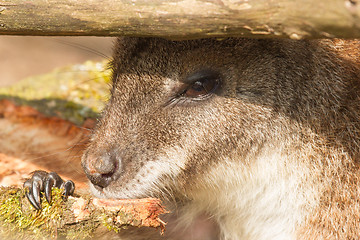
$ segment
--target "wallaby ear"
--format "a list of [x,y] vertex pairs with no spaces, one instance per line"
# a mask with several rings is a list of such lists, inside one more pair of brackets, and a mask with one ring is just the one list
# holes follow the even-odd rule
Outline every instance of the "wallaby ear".
[[[112,77],[112,81],[113,89],[118,83],[119,76],[125,74],[133,73],[137,74],[141,71],[145,71],[150,69],[154,69],[155,71],[160,72],[160,69],[158,65],[158,61],[164,63],[163,57],[169,54],[169,48],[171,53],[172,47],[170,47],[172,41],[167,40],[159,38],[141,37],[118,37],[115,43],[113,54],[113,58],[110,64],[110,66],[113,72]],[[175,49],[176,44],[174,44]]]
[[113,59],[110,63],[110,67],[111,67],[113,71],[112,78],[112,82],[115,86],[117,82],[117,77],[119,73],[125,73],[130,70],[132,65],[139,60],[139,58],[143,57],[144,52],[150,49],[153,41],[149,38],[125,37],[119,37],[116,41],[113,54]]
[[115,44],[114,52],[113,57],[114,55],[114,64],[115,64],[119,65],[114,67],[119,67],[122,65],[128,65],[126,64],[141,56],[141,53],[148,49],[151,43],[151,39],[149,38],[124,37],[119,37],[121,38],[118,38]]

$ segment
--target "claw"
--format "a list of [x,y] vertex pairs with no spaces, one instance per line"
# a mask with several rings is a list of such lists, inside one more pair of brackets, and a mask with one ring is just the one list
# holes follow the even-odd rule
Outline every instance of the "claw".
[[41,211],[41,194],[45,192],[45,197],[47,202],[51,203],[52,199],[52,187],[64,188],[64,198],[66,199],[69,195],[73,195],[75,187],[75,184],[70,180],[64,182],[57,173],[54,172],[48,173],[44,171],[35,171],[31,179],[25,181],[23,187],[27,189],[26,191],[26,195],[29,201],[34,208]]
[[40,182],[36,181],[34,181],[32,185],[32,187],[30,193],[33,193],[30,195],[32,195],[35,202],[37,206],[41,209],[41,202],[40,193],[42,189],[41,190],[42,184]]
[[45,192],[45,196],[48,203],[51,203],[52,197],[52,187],[54,186],[55,182],[55,180],[51,178],[50,178],[46,181],[45,182],[44,190]]
[[61,187],[62,188],[64,189],[64,197],[66,198],[71,195],[73,195],[75,189],[75,185],[73,181],[69,180],[65,182],[64,182]]
[[41,210],[41,193],[45,193],[46,202],[51,203],[51,195],[52,191],[51,191],[53,187],[62,188],[64,189],[64,199],[73,194],[75,189],[75,185],[73,181],[69,180],[65,182],[61,178],[58,174],[54,172],[48,173],[44,171],[35,171],[33,174],[31,179],[25,181],[23,186],[26,190],[25,194],[27,198],[33,207],[38,210]]
[[39,205],[38,204],[33,197],[32,193],[31,195],[30,192],[32,190],[28,191],[30,190],[26,191],[26,196],[33,207],[37,210],[41,210],[41,206]]
[[25,181],[23,185],[24,188],[29,189],[31,188],[32,184],[30,179],[29,179]]
[[41,193],[45,193],[46,202],[51,203],[51,195],[52,191],[51,191],[53,187],[62,188],[64,189],[64,199],[66,199],[69,195],[73,195],[75,189],[75,185],[73,181],[69,180],[65,182],[61,178],[58,174],[54,172],[48,173],[44,171],[35,171],[31,179],[24,182],[24,188],[26,188],[26,196],[29,201],[34,208],[41,211]]
[[23,187],[27,189],[26,190],[25,194],[31,204],[35,209],[40,210],[41,208],[42,207],[38,204],[37,203],[34,198],[32,194],[33,190],[32,192],[32,184],[31,180],[27,180],[24,184]]
[[52,188],[54,187],[58,187],[58,188],[63,184],[63,180],[61,179],[59,175],[54,172],[50,172],[45,179],[45,188],[44,186],[46,201],[47,199],[48,203],[51,203],[52,197]]

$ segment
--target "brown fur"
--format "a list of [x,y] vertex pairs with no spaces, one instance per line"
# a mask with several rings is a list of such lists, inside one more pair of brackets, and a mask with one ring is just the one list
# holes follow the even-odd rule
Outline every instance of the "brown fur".
[[[83,165],[88,176],[92,180],[111,171],[111,182],[105,189],[93,188],[96,195],[111,198],[134,198],[153,196],[164,198],[174,214],[181,221],[196,221],[196,217],[203,214],[209,215],[219,228],[210,233],[214,238],[229,239],[352,239],[357,238],[360,227],[360,208],[358,183],[360,150],[360,41],[354,40],[262,40],[231,38],[222,40],[210,39],[175,42],[160,39],[120,38],[116,44],[113,66],[114,70],[112,96],[99,123],[88,149],[83,158]],[[221,76],[221,88],[209,98],[197,101],[189,100],[171,102],[179,89],[184,78],[201,69],[209,69],[219,72]],[[172,238],[170,230],[164,238]],[[210,239],[209,235],[196,239]]]

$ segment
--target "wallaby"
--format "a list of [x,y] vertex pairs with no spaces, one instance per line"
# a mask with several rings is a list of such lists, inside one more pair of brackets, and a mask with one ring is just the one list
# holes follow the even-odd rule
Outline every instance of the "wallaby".
[[[220,239],[225,240],[254,239],[357,239],[360,235],[359,167],[360,153],[360,40],[316,40],[250,39],[236,38],[175,41],[153,38],[126,38],[118,38],[114,52],[111,97],[95,130],[89,146],[82,159],[82,165],[90,181],[90,187],[95,196],[105,198],[139,198],[151,196],[162,198],[172,211],[173,217],[169,217],[169,225],[189,233],[195,229],[190,227],[202,216],[206,216],[215,227],[208,227],[210,233],[192,239]],[[144,236],[138,239],[190,239],[182,237],[169,229],[162,238],[158,233]],[[137,239],[133,234],[129,239]]]

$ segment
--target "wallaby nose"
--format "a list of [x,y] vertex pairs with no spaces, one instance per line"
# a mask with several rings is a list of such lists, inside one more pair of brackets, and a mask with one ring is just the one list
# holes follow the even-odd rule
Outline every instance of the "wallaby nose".
[[95,185],[99,187],[104,188],[108,186],[114,179],[113,178],[114,174],[118,168],[119,163],[118,162],[115,153],[105,153],[98,156],[87,153],[84,157],[82,164],[86,174],[90,181]]

